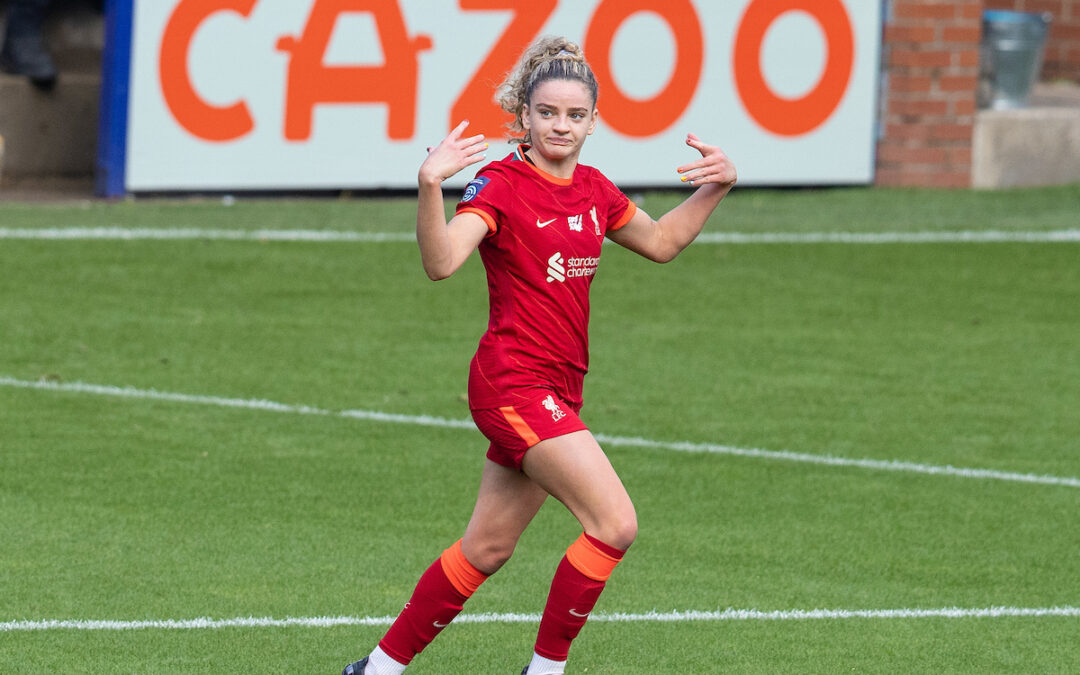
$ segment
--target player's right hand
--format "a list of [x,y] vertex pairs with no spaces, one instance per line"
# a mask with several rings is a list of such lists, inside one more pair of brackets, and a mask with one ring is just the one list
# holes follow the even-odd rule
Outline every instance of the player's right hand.
[[444,139],[436,146],[428,149],[428,155],[419,169],[418,178],[420,184],[440,184],[466,167],[485,159],[484,151],[489,147],[482,134],[465,138],[461,137],[470,122],[465,119]]

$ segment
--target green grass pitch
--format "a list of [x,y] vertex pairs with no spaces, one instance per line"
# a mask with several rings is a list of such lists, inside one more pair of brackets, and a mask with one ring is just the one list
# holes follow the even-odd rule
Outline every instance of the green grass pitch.
[[[324,242],[213,239],[49,239],[31,235],[49,228],[251,229],[410,233],[415,215],[412,199],[138,200],[120,203],[0,204],[0,673],[334,673],[367,652],[386,628],[359,622],[396,615],[422,570],[460,534],[471,510],[486,445],[475,429],[417,424],[420,416],[463,421],[468,361],[486,324],[486,284],[476,255],[454,278],[433,285],[410,241]],[[569,673],[1080,673],[1080,242],[883,243],[697,243],[665,267],[607,246],[593,290],[592,359],[583,417],[599,435],[657,441],[649,448],[614,442],[606,448],[638,507],[641,532],[596,609],[571,653]],[[1048,232],[1078,228],[1080,186],[994,192],[865,189],[737,190],[717,209],[707,233]],[[525,535],[514,558],[472,598],[465,615],[415,661],[409,673],[517,673],[529,658],[536,625],[511,615],[540,613],[553,569],[580,529],[560,505],[549,502]],[[185,621],[199,619],[351,617],[344,625],[88,628],[38,626],[43,621]],[[644,208],[657,217],[686,193],[642,194]],[[651,613],[705,613],[696,620],[617,620]],[[394,423],[340,412],[377,411],[404,416]],[[816,609],[866,612],[857,616],[808,614]],[[921,615],[951,608],[1002,612]],[[715,614],[727,609],[759,611],[748,617]],[[870,461],[828,464],[826,457]]]

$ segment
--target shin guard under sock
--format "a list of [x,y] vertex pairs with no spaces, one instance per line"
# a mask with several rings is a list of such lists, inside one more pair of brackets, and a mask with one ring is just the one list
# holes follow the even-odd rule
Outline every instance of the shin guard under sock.
[[539,655],[555,661],[566,661],[572,640],[579,634],[613,570],[622,557],[624,552],[583,533],[568,549],[555,574],[539,628],[535,651]]
[[409,601],[379,644],[380,648],[395,660],[406,665],[432,641],[461,611],[465,602],[487,577],[469,563],[462,553],[460,540],[444,552],[422,575]]

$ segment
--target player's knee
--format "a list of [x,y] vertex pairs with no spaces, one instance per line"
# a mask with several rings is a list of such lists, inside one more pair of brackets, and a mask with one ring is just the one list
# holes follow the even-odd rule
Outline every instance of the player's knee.
[[605,543],[613,547],[624,551],[628,549],[636,538],[638,530],[637,520],[635,512],[632,507],[620,512],[607,519],[595,536]]
[[612,545],[621,550],[627,550],[635,540],[638,532],[638,527],[636,514],[631,511],[619,524],[615,534],[616,540]]
[[515,550],[516,541],[501,541],[489,540],[481,542],[473,542],[465,554],[470,563],[484,574],[491,575],[503,566],[510,558]]

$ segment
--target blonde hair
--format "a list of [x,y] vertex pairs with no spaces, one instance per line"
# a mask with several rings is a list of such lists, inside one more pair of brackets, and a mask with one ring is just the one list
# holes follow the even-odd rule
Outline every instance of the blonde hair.
[[511,139],[513,143],[531,143],[530,136],[521,124],[521,112],[530,101],[533,93],[538,85],[549,80],[565,80],[581,82],[589,92],[595,107],[598,91],[597,82],[592,70],[585,59],[583,51],[578,45],[562,37],[544,37],[529,47],[522,55],[517,66],[509,72],[496,94],[496,100],[503,110],[513,115],[513,120],[506,125],[512,135],[525,132],[524,137]]

